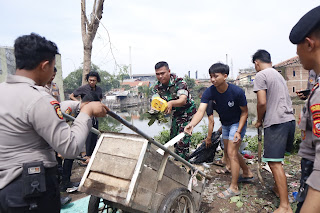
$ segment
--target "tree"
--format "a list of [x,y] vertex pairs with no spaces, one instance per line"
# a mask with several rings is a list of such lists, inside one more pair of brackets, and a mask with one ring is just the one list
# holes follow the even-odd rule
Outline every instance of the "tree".
[[91,14],[90,15],[90,20],[88,20],[86,13],[86,0],[81,0],[81,28],[83,44],[84,51],[83,66],[82,85],[86,84],[85,75],[89,73],[90,72],[91,64],[92,44],[99,26],[99,23],[102,17],[104,0],[94,0],[93,9]]
[[78,68],[78,69],[70,73],[63,81],[64,92],[67,94],[70,94],[76,89],[80,86],[81,86],[82,80],[82,76],[83,70],[82,68]]
[[184,80],[187,84],[188,85],[188,89],[191,90],[194,88],[195,84],[195,80],[186,75],[185,74]]
[[[115,75],[111,75],[109,72],[101,70],[97,65],[93,64],[91,64],[91,66],[90,70],[99,73],[101,80],[101,81],[98,85],[102,90],[104,92],[112,90],[110,89],[118,88],[120,87],[120,83],[116,76]],[[76,70],[72,72],[63,80],[64,88],[65,93],[69,94],[71,93],[81,85],[82,80],[81,76],[83,72],[83,67],[82,69],[81,67]]]
[[130,77],[128,73],[128,70],[129,66],[125,65],[124,65],[120,67],[120,70],[118,76],[118,78],[122,83],[124,79],[130,79]]
[[147,98],[148,98],[151,92],[151,87],[150,89],[148,85],[142,85],[144,86],[139,86],[138,88],[138,92],[144,94],[144,97]]

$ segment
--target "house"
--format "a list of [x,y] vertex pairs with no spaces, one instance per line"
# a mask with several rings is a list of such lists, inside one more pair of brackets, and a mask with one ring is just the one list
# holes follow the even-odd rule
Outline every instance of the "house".
[[236,79],[234,83],[237,85],[242,86],[252,85],[255,78],[256,72],[254,67],[249,68],[241,69],[239,71],[239,74]]
[[135,79],[126,79],[120,84],[123,85],[129,85],[131,87],[138,88],[140,86],[146,86],[150,87],[151,84],[150,81],[142,81]]
[[289,93],[290,96],[296,96],[296,92],[302,90],[306,89],[308,81],[309,71],[304,69],[302,65],[298,56],[289,59],[285,61],[279,63],[273,66],[284,78],[286,80]]
[[151,73],[153,74],[134,74],[132,75],[132,79],[140,81],[147,81],[151,82],[152,85],[156,80],[156,76],[155,73]]

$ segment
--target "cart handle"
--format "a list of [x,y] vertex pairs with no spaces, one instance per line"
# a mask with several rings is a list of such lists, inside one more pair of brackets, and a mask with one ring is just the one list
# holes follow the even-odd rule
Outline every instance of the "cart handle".
[[[189,163],[189,162],[182,158],[180,156],[168,149],[166,147],[159,143],[154,140],[144,133],[128,122],[112,111],[108,111],[108,115],[109,115],[132,130],[146,139],[151,143],[162,149],[170,154],[177,160],[181,162],[190,168],[194,171],[198,170],[197,169]],[[211,178],[202,172],[203,171],[198,171],[201,175],[209,179]]]
[[[146,139],[151,143],[155,145],[171,155],[177,160],[181,162],[190,168],[194,171],[198,170],[187,161],[161,144],[157,142],[131,124],[112,111],[110,110],[106,113],[112,117],[120,122],[130,129],[135,132],[139,135]],[[75,118],[63,112],[62,111],[63,116],[70,120],[74,121],[76,119]],[[100,135],[101,133],[100,131],[92,127],[90,131],[95,134]],[[201,171],[199,171],[197,172],[208,179],[211,179],[211,177],[210,177]]]

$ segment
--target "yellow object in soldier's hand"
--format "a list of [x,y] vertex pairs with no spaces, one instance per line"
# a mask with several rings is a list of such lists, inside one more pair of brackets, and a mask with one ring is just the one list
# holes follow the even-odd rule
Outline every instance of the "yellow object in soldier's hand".
[[156,110],[159,111],[164,112],[166,109],[168,105],[166,100],[163,99],[159,97],[155,97],[155,99],[154,97],[151,103],[151,107]]

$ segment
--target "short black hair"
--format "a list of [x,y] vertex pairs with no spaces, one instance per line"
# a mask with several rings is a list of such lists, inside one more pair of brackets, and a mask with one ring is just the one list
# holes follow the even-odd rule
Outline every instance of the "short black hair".
[[230,75],[229,74],[229,66],[225,64],[218,62],[220,63],[216,63],[212,65],[209,69],[209,74],[219,73],[224,74]]
[[254,63],[257,59],[260,60],[265,63],[271,63],[271,57],[270,53],[265,50],[261,49],[259,49],[252,57],[252,63]]
[[89,102],[96,101],[100,101],[99,97],[98,96],[95,92],[91,91],[91,92],[85,95],[81,100],[83,102]]
[[86,79],[88,82],[89,77],[92,76],[96,77],[97,78],[97,82],[101,82],[101,79],[98,72],[90,71],[92,72],[90,72],[86,75]]
[[55,54],[59,54],[58,49],[56,44],[39,35],[35,33],[31,33],[30,35],[25,35],[18,37],[15,41],[14,47],[14,51],[16,62],[16,68],[19,69],[31,70],[36,68],[42,61],[49,61],[50,64],[55,58]]
[[163,67],[167,67],[165,68],[169,69],[169,67],[168,63],[164,61],[159,61],[161,62],[156,63],[155,68],[155,70],[159,69]]
[[54,67],[54,71],[56,74],[57,70],[56,67]]

